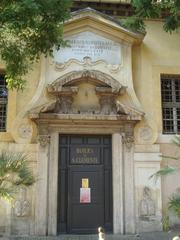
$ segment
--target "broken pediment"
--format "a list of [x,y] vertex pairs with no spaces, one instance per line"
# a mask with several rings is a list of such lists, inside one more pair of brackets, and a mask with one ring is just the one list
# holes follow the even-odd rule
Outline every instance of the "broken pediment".
[[[74,73],[72,73],[62,79],[59,79],[52,83],[47,86],[47,92],[51,99],[53,98],[54,100],[39,107],[31,111],[32,118],[37,118],[45,116],[46,114],[50,115],[55,114],[59,116],[67,115],[68,116],[81,116],[81,118],[90,116],[95,118],[98,116],[118,116],[125,120],[140,120],[143,114],[143,113],[138,111],[131,107],[128,107],[119,101],[118,97],[124,94],[127,89],[119,83],[113,79],[110,79],[113,81],[107,81],[108,77],[104,78],[102,73],[101,77],[95,79],[95,75],[97,77],[96,72],[77,72],[76,78]],[[78,79],[77,76],[82,76]],[[93,76],[92,80],[90,77]],[[71,81],[72,75],[73,77]]]
[[53,94],[55,94],[59,92],[65,86],[71,86],[76,85],[81,82],[89,82],[95,85],[96,86],[101,86],[110,87],[112,90],[112,92],[121,93],[121,94],[125,92],[126,86],[124,86],[119,82],[116,80],[111,76],[106,74],[101,71],[95,70],[82,70],[80,71],[73,71],[66,74],[60,77],[52,83],[47,86],[47,89],[48,93]]

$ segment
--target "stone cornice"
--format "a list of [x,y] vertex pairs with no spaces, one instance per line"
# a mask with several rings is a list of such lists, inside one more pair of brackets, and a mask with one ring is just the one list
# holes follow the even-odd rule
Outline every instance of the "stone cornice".
[[[72,13],[72,17],[66,22],[65,21],[65,26],[64,30],[65,36],[69,32],[76,28],[79,28],[79,26],[84,26],[84,28],[87,24],[88,21],[88,25],[92,25],[92,27],[98,29],[103,29],[107,34],[110,30],[112,36],[113,35],[122,40],[131,44],[138,44],[142,42],[145,35],[145,34],[140,33],[136,32],[133,32],[127,29],[122,26],[121,22],[107,15],[90,8],[85,8]],[[84,24],[79,24],[80,22],[84,22]],[[75,27],[75,24],[77,24],[77,27]]]
[[66,114],[48,113],[32,113],[28,115],[33,120],[42,122],[55,123],[59,123],[64,121],[67,122],[67,121],[72,122],[73,120],[74,124],[77,120],[77,123],[81,121],[82,122],[89,122],[87,121],[94,122],[104,122],[102,121],[109,122],[126,122],[126,124],[128,120],[129,123],[133,121],[136,122],[141,120],[142,118],[140,115],[135,117],[136,116],[124,115],[112,115],[94,114]]

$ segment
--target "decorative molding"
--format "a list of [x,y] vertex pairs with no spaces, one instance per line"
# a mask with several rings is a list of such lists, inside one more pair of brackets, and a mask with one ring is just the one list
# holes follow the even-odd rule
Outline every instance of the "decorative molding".
[[32,132],[32,128],[30,124],[21,124],[18,129],[18,133],[20,137],[24,139],[28,139],[31,138],[33,130]]
[[111,87],[113,92],[120,92],[120,90],[123,90],[123,94],[126,88],[125,86],[124,86],[112,77],[100,71],[96,70],[84,70],[80,71],[73,71],[64,75],[56,80],[52,83],[47,86],[48,93],[52,89],[59,89],[60,92],[63,86],[70,83],[80,79],[86,78],[90,78],[93,80],[99,81],[110,87]]
[[144,119],[135,126],[134,134],[135,132],[135,139],[137,144],[152,144],[157,143],[157,132],[158,132],[157,128],[157,124],[154,122],[150,120],[148,121]]
[[100,111],[99,113],[105,115],[112,115],[117,114],[116,103],[117,93],[112,91],[112,88],[106,87],[96,87],[96,92],[99,97]]
[[122,64],[118,65],[116,65],[108,64],[106,61],[102,60],[92,61],[91,57],[86,56],[86,57],[83,58],[83,61],[79,61],[78,59],[69,59],[67,62],[63,63],[54,62],[56,72],[57,71],[61,71],[65,70],[72,64],[76,64],[84,67],[85,69],[100,65],[104,65],[107,69],[108,68],[111,73],[116,73],[121,70]]
[[51,84],[52,85],[48,85],[47,88],[48,93],[49,93],[56,96],[63,95],[69,95],[76,94],[78,91],[78,87],[76,86],[65,87],[60,85],[56,84],[55,85]]
[[[32,110],[30,114],[29,112],[29,117],[32,119],[38,119],[43,118],[44,114],[46,114],[46,119],[48,116],[47,114],[53,114],[56,116],[55,119],[61,119],[65,118],[66,119],[70,119],[71,117],[70,115],[76,119],[77,119],[78,115],[80,119],[88,119],[88,116],[92,119],[98,120],[98,116],[102,116],[101,119],[103,118],[103,115],[106,120],[106,116],[110,116],[112,119],[123,120],[134,121],[138,121],[142,119],[142,114],[140,113],[138,114],[136,110],[133,114],[133,107],[131,111],[131,112],[126,111],[126,107],[124,104],[122,109],[120,109],[119,105],[116,104],[116,98],[117,98],[116,94],[108,94],[104,93],[106,94],[98,94],[99,100],[99,106],[92,108],[87,108],[85,112],[84,108],[82,111],[78,108],[73,107],[73,96],[71,95],[62,95],[58,97],[57,96],[57,100],[50,103],[44,104],[37,109]],[[65,116],[67,113],[67,117]]]
[[138,132],[139,134],[139,138],[146,142],[146,141],[150,141],[153,137],[153,133],[152,128],[151,128],[148,126],[143,126],[141,127],[140,127]]
[[100,114],[107,115],[112,115],[117,113],[116,109],[115,100],[115,96],[103,95],[105,96],[101,96],[99,100],[100,104]]
[[27,200],[26,195],[26,189],[22,188],[21,189],[19,194],[19,198],[14,202],[14,215],[17,217],[25,217],[29,216],[30,212],[30,202]]
[[134,144],[134,128],[132,123],[130,124],[131,123],[127,123],[126,125],[125,123],[124,130],[124,135],[122,141],[123,139],[123,142],[125,145],[128,151],[132,151],[131,150]]
[[130,151],[132,147],[134,144],[134,136],[129,136],[125,134],[122,138],[123,145],[124,143],[128,151]]
[[149,187],[145,186],[143,189],[142,199],[140,200],[139,205],[139,216],[141,220],[148,221],[150,220],[152,216],[155,216],[156,211],[155,206],[155,202],[152,198],[152,191]]
[[[50,102],[42,105],[35,109],[31,111],[30,116],[32,119],[36,119],[43,118],[46,113],[46,118],[49,113],[55,114],[56,121],[61,116],[59,115],[72,114],[82,115],[81,119],[86,118],[87,115],[91,115],[96,119],[98,115],[107,115],[112,116],[116,115],[119,120],[123,120],[138,121],[142,119],[143,113],[137,110],[132,107],[127,106],[117,100],[119,96],[125,93],[126,87],[122,86],[119,82],[110,76],[102,72],[94,70],[89,71],[85,70],[83,71],[74,71],[66,74],[47,86],[47,91],[51,97]],[[74,104],[74,98],[77,93],[81,87],[80,82],[84,83],[84,79],[87,82],[91,82],[97,96],[99,100],[96,104],[91,107],[88,106],[87,108],[83,106]]]
[[39,135],[38,140],[39,143],[41,147],[46,147],[50,142],[50,135]]
[[144,114],[144,113],[140,111],[135,109],[135,108],[127,106],[128,105],[125,105],[119,101],[117,101],[116,104],[117,109],[117,113],[123,113],[129,116],[131,120],[132,119],[137,119],[141,120],[141,119]]
[[59,96],[54,109],[54,112],[60,114],[65,114],[72,113],[72,109],[73,97],[72,95],[61,95],[63,96]]

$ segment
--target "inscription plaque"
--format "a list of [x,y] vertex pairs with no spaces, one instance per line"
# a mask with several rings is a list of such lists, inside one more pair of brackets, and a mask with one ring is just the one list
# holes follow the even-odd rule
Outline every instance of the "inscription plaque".
[[89,57],[91,58],[93,62],[99,60],[103,60],[109,64],[114,65],[120,65],[122,61],[121,52],[121,45],[118,43],[109,39],[103,37],[94,33],[89,31],[86,31],[66,38],[65,39],[69,41],[69,43],[70,47],[63,48],[58,51],[56,51],[54,55],[55,61],[56,62],[60,64],[62,64],[66,62],[71,59],[76,59],[82,62],[84,57]]
[[70,150],[70,163],[73,164],[99,164],[100,158],[100,153],[99,148],[93,147],[81,147],[77,146],[79,147],[72,147]]

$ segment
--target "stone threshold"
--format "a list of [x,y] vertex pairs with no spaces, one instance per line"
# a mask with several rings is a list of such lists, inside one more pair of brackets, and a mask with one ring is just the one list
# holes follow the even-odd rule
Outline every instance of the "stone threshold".
[[[45,237],[43,236],[13,236],[0,238],[0,240],[98,240],[98,235],[74,235],[68,234],[68,235],[50,236]],[[107,234],[106,236],[106,240],[139,240],[140,238],[139,236],[131,235],[123,235]]]
[[[179,235],[180,235],[180,230],[174,230],[176,231],[162,232],[154,232],[142,233],[134,235],[127,235],[111,234],[107,234],[106,236],[106,240],[172,240],[173,237]],[[16,236],[4,237],[0,236],[0,240],[98,240],[98,235],[74,235],[66,234],[68,235],[50,236],[45,237],[43,236]]]

